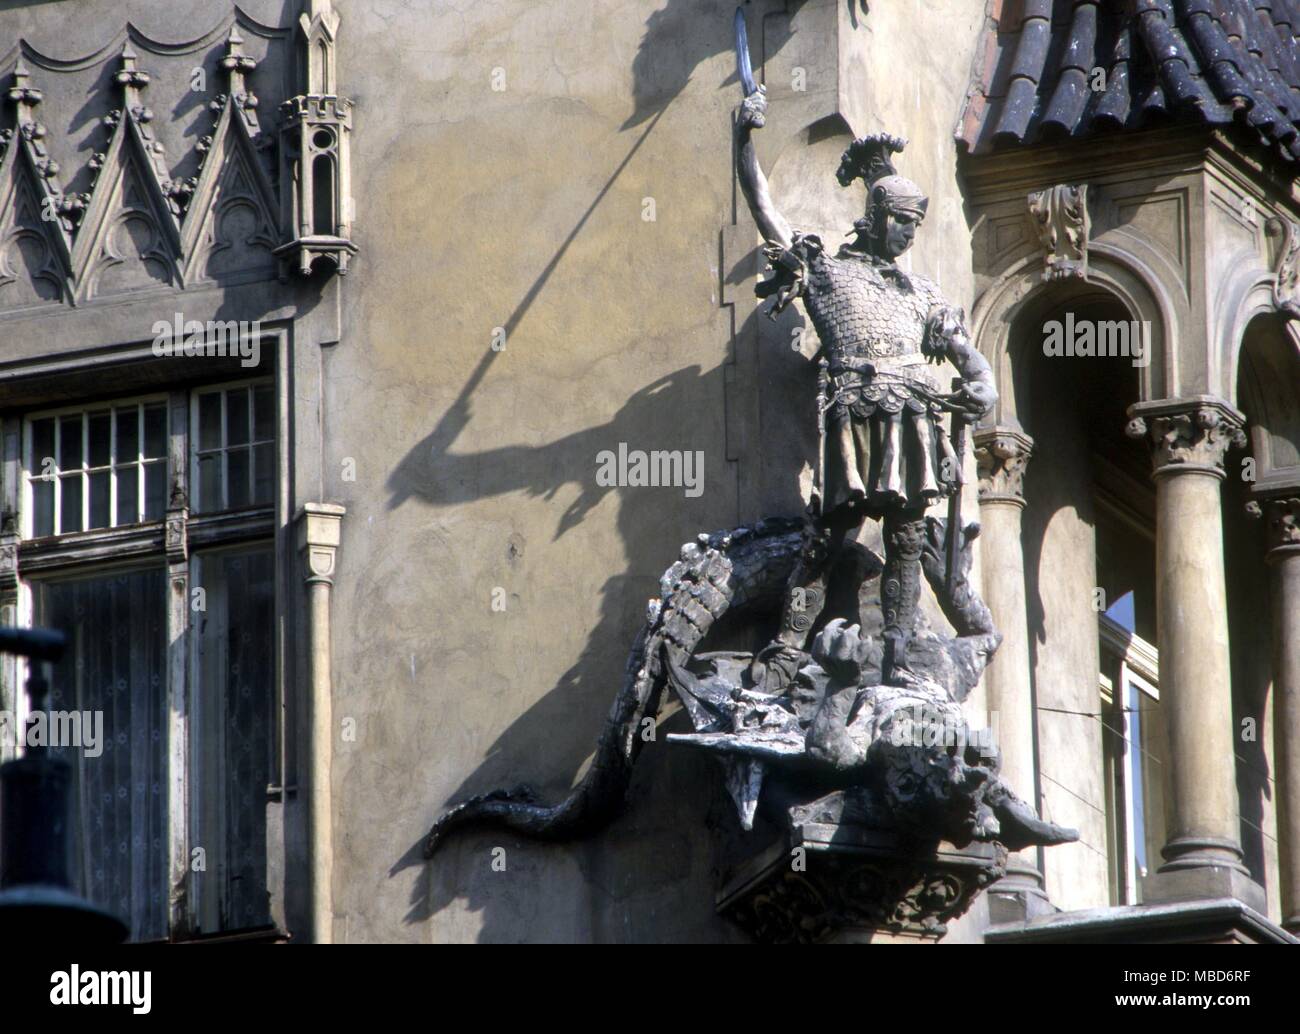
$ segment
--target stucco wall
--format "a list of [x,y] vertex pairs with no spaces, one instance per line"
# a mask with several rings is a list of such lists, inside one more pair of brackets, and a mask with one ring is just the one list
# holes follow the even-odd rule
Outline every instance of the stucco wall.
[[[692,535],[757,517],[761,499],[739,494],[737,466],[762,463],[754,440],[728,438],[726,391],[732,313],[720,305],[719,233],[732,221],[730,113],[738,99],[730,37],[731,2],[557,3],[343,4],[341,76],[358,103],[355,162],[358,239],[364,253],[343,293],[343,340],[326,358],[327,473],[354,457],[358,481],[326,480],[326,495],[348,506],[336,600],[336,713],[358,718],[359,741],[339,746],[335,766],[338,940],[715,940],[737,936],[713,916],[709,810],[723,807],[710,765],[655,745],[644,753],[627,814],[607,833],[577,846],[538,846],[500,835],[465,836],[426,868],[411,852],[440,808],[466,794],[529,779],[546,796],[562,794],[588,756],[656,579]],[[770,28],[767,82],[774,101],[765,161],[793,152],[810,120],[836,111],[858,133],[886,127],[912,137],[903,167],[932,192],[935,217],[922,231],[913,267],[936,272],[958,303],[969,304],[968,234],[958,208],[951,139],[982,4],[917,4],[904,15],[879,4],[855,29],[841,3],[796,4],[789,33]],[[705,491],[692,500],[679,489],[600,489],[594,479],[597,451],[628,447],[704,451]],[[779,411],[780,385],[764,380],[764,438],[809,415]],[[798,189],[834,200],[837,146],[819,148],[820,182]],[[762,469],[789,502],[800,472],[797,457]],[[789,68],[806,67],[808,96],[793,96]],[[941,30],[952,45],[936,63],[928,39]],[[491,870],[491,847],[506,847],[506,872]],[[504,351],[489,350],[494,327],[509,331]],[[752,319],[752,302],[737,301],[736,322]],[[491,610],[496,587],[509,599],[504,613]],[[654,198],[655,221],[643,220],[644,198]],[[505,90],[492,90],[493,69],[504,70]],[[853,61],[837,62],[836,34]]]

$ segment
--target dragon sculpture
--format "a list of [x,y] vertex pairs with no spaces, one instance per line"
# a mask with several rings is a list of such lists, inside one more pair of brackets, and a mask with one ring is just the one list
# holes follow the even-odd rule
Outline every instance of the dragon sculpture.
[[[913,644],[913,665],[926,674],[908,687],[880,684],[881,645],[875,637],[840,616],[810,630],[810,652],[789,687],[770,693],[752,682],[752,654],[696,651],[724,615],[762,620],[780,608],[791,571],[821,534],[815,520],[774,519],[689,542],[661,580],[661,597],[650,602],[647,618],[629,654],[623,682],[606,719],[592,762],[579,784],[559,803],[545,804],[526,786],[482,794],[456,805],[436,821],[425,840],[424,853],[429,858],[453,831],[471,826],[502,827],[542,840],[565,840],[593,834],[618,815],[643,743],[642,722],[660,714],[665,688],[671,688],[692,720],[695,734],[670,734],[667,741],[710,751],[719,757],[742,827],[751,827],[765,778],[773,771],[800,773],[805,804],[837,791],[847,791],[853,807],[880,821],[958,843],[994,840],[1013,850],[1033,844],[1056,844],[1076,839],[1077,833],[1043,821],[999,779],[997,753],[964,723],[959,705],[976,683],[1000,641],[988,611],[969,584],[970,546],[979,526],[964,527],[956,585],[949,591],[944,564],[945,521],[929,517],[921,565],[956,636],[918,631]],[[865,548],[860,555],[867,590],[884,567],[879,556]],[[869,624],[880,624],[878,608],[862,608]]]

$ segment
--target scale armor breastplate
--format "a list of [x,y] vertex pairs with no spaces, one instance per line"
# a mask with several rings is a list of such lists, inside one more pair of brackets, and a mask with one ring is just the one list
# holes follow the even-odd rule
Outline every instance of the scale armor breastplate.
[[895,370],[911,379],[933,384],[921,349],[930,310],[944,301],[933,283],[924,277],[909,274],[911,290],[877,270],[868,259],[821,254],[811,263],[809,281],[803,294],[804,304],[825,350],[832,376],[847,358],[867,359],[880,373]]

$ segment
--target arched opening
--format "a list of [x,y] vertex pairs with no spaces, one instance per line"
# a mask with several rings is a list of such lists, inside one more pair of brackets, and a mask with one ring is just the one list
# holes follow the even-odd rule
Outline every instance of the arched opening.
[[1264,522],[1247,516],[1247,504],[1273,491],[1300,490],[1300,351],[1284,317],[1261,314],[1247,325],[1235,372],[1237,405],[1246,417],[1248,454],[1229,454],[1223,493],[1224,548],[1235,727],[1238,731],[1236,761],[1241,839],[1245,862],[1253,878],[1267,888],[1270,914],[1279,914],[1277,829],[1273,713],[1274,602],[1268,590],[1272,578],[1265,559],[1268,546]]
[[331,156],[327,154],[319,154],[312,161],[313,233],[318,236],[336,236],[334,185],[333,165]]
[[1116,295],[1094,284],[1077,281],[1052,285],[1023,304],[1011,322],[1008,364],[1012,411],[1035,443],[1025,478],[1022,529],[1032,684],[1036,717],[1039,806],[1045,818],[1081,829],[1080,843],[1039,855],[1050,898],[1065,910],[1140,902],[1142,877],[1157,868],[1164,839],[1165,734],[1159,710],[1155,583],[1155,501],[1147,446],[1126,436],[1127,408],[1141,398],[1142,369],[1151,359],[1154,330],[1139,323]]

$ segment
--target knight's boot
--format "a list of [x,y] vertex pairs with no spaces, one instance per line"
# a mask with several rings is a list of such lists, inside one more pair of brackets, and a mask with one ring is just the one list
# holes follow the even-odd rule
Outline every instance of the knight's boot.
[[898,515],[890,514],[885,517],[885,564],[881,584],[881,604],[883,624],[882,684],[913,685],[919,681],[908,662],[907,649],[914,629],[920,592],[921,570],[920,558],[925,536],[924,518],[910,511]]
[[809,632],[825,606],[830,554],[829,537],[824,530],[810,525],[806,530],[801,554],[792,571],[787,586],[779,630],[773,640],[756,655],[750,669],[752,687],[762,692],[778,694],[784,691],[810,657],[804,648]]

